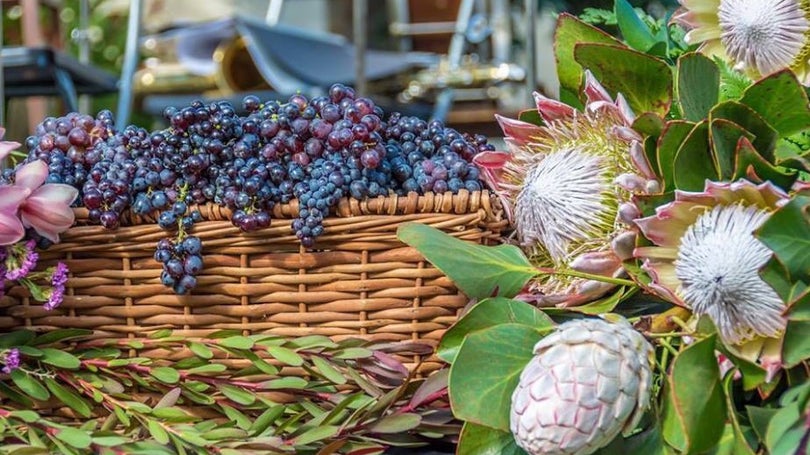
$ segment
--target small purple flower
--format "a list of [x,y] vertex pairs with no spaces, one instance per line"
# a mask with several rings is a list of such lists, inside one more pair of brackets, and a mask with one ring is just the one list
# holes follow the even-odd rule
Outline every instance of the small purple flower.
[[17,348],[13,348],[8,350],[4,353],[4,357],[3,361],[4,365],[1,370],[3,373],[10,374],[14,370],[20,367],[20,353]]
[[52,287],[50,295],[48,299],[43,306],[46,310],[50,311],[60,306],[63,300],[65,288],[65,285],[68,279],[68,268],[64,263],[59,262],[53,272],[51,278],[51,285]]
[[35,250],[36,244],[34,240],[28,240],[22,248],[15,248],[15,253],[20,254],[16,258],[12,255],[14,259],[22,258],[19,262],[19,267],[8,269],[6,272],[6,279],[11,280],[16,280],[26,277],[34,268],[38,260],[38,254]]

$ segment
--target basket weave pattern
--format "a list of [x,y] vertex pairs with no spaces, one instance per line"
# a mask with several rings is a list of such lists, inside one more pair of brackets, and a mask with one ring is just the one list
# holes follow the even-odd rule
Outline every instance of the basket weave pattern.
[[[237,329],[246,335],[271,334],[291,337],[318,334],[336,338],[357,337],[378,341],[418,341],[435,345],[468,301],[441,272],[429,265],[418,252],[395,239],[398,226],[408,221],[431,225],[464,240],[485,244],[496,242],[506,224],[496,200],[488,192],[470,193],[464,191],[457,195],[392,196],[363,201],[343,199],[335,216],[325,219],[325,230],[313,251],[302,248],[286,220],[298,212],[296,203],[276,207],[271,228],[245,234],[229,222],[230,211],[215,205],[199,206],[204,221],[195,224],[192,233],[202,238],[205,266],[191,295],[178,296],[160,283],[161,265],[152,258],[157,241],[167,235],[151,219],[134,217],[114,231],[87,224],[85,209],[76,209],[77,223],[61,236],[62,242],[41,253],[40,268],[65,260],[71,272],[62,306],[49,313],[21,287],[12,287],[0,301],[0,332],[23,327],[39,331],[60,328],[92,329],[96,337],[117,338],[142,337],[157,329],[174,329],[174,334],[201,338],[221,329]],[[411,362],[423,361],[419,369],[424,374],[440,366],[436,361],[414,357]],[[133,355],[150,356],[150,352],[138,352]]]

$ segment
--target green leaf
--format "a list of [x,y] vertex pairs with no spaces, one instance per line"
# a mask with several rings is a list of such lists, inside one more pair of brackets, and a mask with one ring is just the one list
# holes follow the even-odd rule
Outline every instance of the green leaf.
[[212,374],[221,373],[227,370],[227,366],[223,364],[214,363],[207,364],[192,368],[186,371],[190,374]]
[[518,382],[520,373],[533,356],[532,348],[541,337],[538,331],[526,325],[507,323],[470,333],[464,340],[450,369],[449,386],[450,403],[457,418],[504,431],[509,431],[509,411],[511,404],[511,396]]
[[540,126],[544,124],[544,122],[541,117],[539,112],[536,108],[534,109],[529,109],[521,111],[518,116],[518,120],[528,123]]
[[50,394],[46,388],[34,377],[19,369],[11,371],[10,375],[11,379],[20,390],[32,398],[39,401],[44,401],[50,398]]
[[[794,424],[803,419],[797,403],[792,403],[782,408],[772,416],[769,422],[764,440],[765,444],[772,453],[776,453],[774,449],[787,432]],[[789,452],[780,452],[783,453],[791,453]]]
[[240,388],[234,386],[228,385],[220,385],[219,390],[228,398],[236,403],[247,406],[252,404],[255,402],[256,398],[254,394],[250,392]]
[[503,323],[516,323],[539,329],[553,327],[554,323],[548,316],[536,307],[525,302],[498,297],[483,300],[474,306],[445,333],[441,340],[437,353],[440,358],[448,363],[452,364],[465,337],[470,333]]
[[670,373],[667,377],[663,422],[663,437],[670,445],[684,453],[698,453],[709,449],[717,443],[723,431],[726,420],[726,410],[716,357],[714,351],[716,341],[714,335],[694,343],[683,350],[673,361]]
[[631,4],[626,0],[615,0],[614,4],[614,8],[617,24],[621,32],[622,36],[629,46],[637,50],[644,52],[650,50],[656,41],[649,27],[638,15]]
[[737,157],[739,141],[742,137],[746,137],[749,141],[753,140],[754,136],[732,121],[724,119],[713,119],[710,124],[709,136],[716,168],[720,179],[727,181],[733,179],[736,169]]
[[498,430],[468,422],[465,422],[462,428],[456,453],[458,455],[524,455],[527,453],[517,445],[514,438],[510,432]]
[[302,446],[326,439],[330,438],[337,434],[339,430],[338,426],[329,425],[325,426],[310,428],[292,440],[296,446]]
[[36,336],[34,332],[27,330],[16,330],[12,332],[0,334],[0,349],[10,348],[19,346],[28,345]]
[[798,365],[810,358],[810,339],[807,335],[810,331],[810,321],[789,320],[786,329],[784,337],[782,354],[784,363],[786,367],[790,368]]
[[788,272],[793,280],[799,280],[806,281],[810,279],[810,224],[807,211],[810,210],[810,197],[797,195],[792,200],[772,214],[756,233],[757,238],[773,251],[775,255]]
[[249,429],[250,435],[256,436],[263,433],[267,429],[280,417],[284,414],[285,409],[285,405],[277,405],[271,407],[266,410],[257,418],[253,422]]
[[717,103],[719,96],[719,90],[720,74],[717,65],[710,59],[702,54],[696,53],[687,53],[680,57],[677,64],[678,86],[678,97],[684,116],[688,120],[696,122],[706,119],[712,107]]
[[203,344],[198,342],[190,342],[188,345],[189,350],[197,356],[203,359],[207,360],[213,358],[213,353],[210,348]]
[[75,411],[84,418],[89,418],[92,412],[92,410],[89,404],[77,394],[64,387],[51,378],[46,377],[43,380],[48,390],[58,399],[63,403]]
[[251,349],[254,345],[254,341],[248,337],[242,336],[233,336],[231,337],[225,338],[218,341],[218,344],[221,346],[236,349],[242,349],[246,350]]
[[719,177],[710,152],[708,129],[708,121],[702,121],[696,125],[681,145],[675,158],[674,175],[675,187],[680,190],[691,191],[703,191],[706,179],[715,180]]
[[[554,40],[554,48],[557,71],[561,86],[561,100],[568,103],[577,100],[582,80],[583,70],[574,57],[575,45],[579,43],[597,43],[621,45],[620,41],[601,30],[585,23],[570,14],[564,13],[559,15],[556,26]],[[564,99],[566,93],[571,99]]]
[[574,52],[575,58],[583,67],[591,70],[598,81],[615,96],[618,92],[623,94],[633,111],[637,113],[653,112],[663,117],[668,112],[672,99],[672,71],[665,61],[621,46],[602,44],[576,44]]
[[755,182],[758,180],[769,181],[785,190],[789,190],[797,178],[797,174],[787,172],[774,166],[760,154],[745,136],[739,139],[737,155],[737,163],[733,180],[744,178]]
[[735,408],[733,396],[733,386],[734,374],[730,373],[724,378],[723,383],[725,394],[727,408],[731,423],[733,438],[734,440],[731,453],[735,455],[755,455],[755,453],[748,444],[741,428]]
[[179,372],[173,368],[169,367],[155,367],[150,370],[150,375],[156,379],[167,384],[174,384],[178,382],[180,378]]
[[251,427],[252,423],[248,417],[243,413],[233,407],[223,404],[219,406],[225,414],[231,421],[235,422],[238,427],[246,430]]
[[149,432],[152,437],[159,443],[165,445],[169,443],[169,436],[167,432],[158,421],[154,420],[149,420],[147,426]]
[[660,428],[654,425],[641,432],[625,438],[621,437],[617,437],[608,445],[594,453],[594,455],[620,455],[633,454],[656,455],[672,455],[672,451],[667,446],[663,440]]
[[10,415],[19,419],[27,423],[33,423],[38,421],[42,418],[36,412],[29,410],[16,410],[10,412]]
[[727,101],[717,105],[711,110],[709,115],[711,120],[720,119],[726,119],[738,125],[755,137],[752,143],[757,152],[767,161],[772,162],[774,158],[774,152],[778,136],[777,132],[755,111],[749,107],[736,101]]
[[690,122],[682,121],[671,121],[666,124],[663,132],[658,142],[657,149],[658,154],[657,161],[658,167],[665,186],[665,192],[670,192],[676,190],[675,179],[675,159],[682,144],[696,125]]
[[289,376],[271,380],[264,383],[264,387],[268,389],[301,389],[307,386],[308,382],[304,378],[292,376]]
[[92,439],[92,443],[100,446],[107,447],[111,447],[123,445],[129,441],[128,439],[123,437],[111,435],[106,435],[102,436],[94,436]]
[[478,245],[457,239],[433,227],[419,223],[406,223],[398,228],[397,235],[398,239],[416,249],[429,261],[452,280],[461,291],[471,298],[482,299],[496,295],[511,297],[517,295],[529,280],[536,275],[535,269],[518,247],[511,245],[487,246]]
[[203,433],[201,436],[206,439],[211,441],[232,440],[242,440],[246,439],[247,433],[246,431],[238,428],[216,428]]
[[41,360],[45,363],[61,368],[70,369],[76,369],[81,365],[81,361],[76,357],[69,353],[64,351],[52,348],[42,348],[43,356]]
[[807,128],[810,123],[810,101],[805,90],[792,71],[786,69],[767,76],[752,85],[744,92],[741,102],[749,106],[760,114],[764,120],[770,124],[781,136],[789,136]]
[[311,360],[316,369],[328,380],[334,384],[345,384],[347,380],[342,373],[329,362],[323,358],[318,356],[313,356]]
[[[664,124],[662,118],[655,114],[647,112],[637,116],[633,123],[632,128],[638,132],[648,136],[657,137],[663,132]],[[650,163],[654,165],[658,163]]]
[[36,346],[40,346],[50,344],[69,339],[87,336],[92,334],[93,330],[77,329],[58,329],[56,330],[49,331],[38,336],[31,342],[31,345]]
[[747,415],[752,427],[760,440],[764,440],[767,434],[767,430],[771,420],[780,409],[774,408],[767,408],[752,406],[746,406]]
[[57,428],[54,434],[55,437],[73,447],[84,449],[89,447],[92,443],[92,437],[87,432],[68,427]]
[[295,366],[301,366],[304,360],[299,354],[292,350],[281,346],[267,346],[266,349],[269,354],[274,358],[279,361],[288,365]]
[[398,413],[396,414],[392,414],[382,418],[370,428],[370,431],[374,433],[386,433],[391,434],[404,433],[418,427],[422,419],[420,415],[415,413]]

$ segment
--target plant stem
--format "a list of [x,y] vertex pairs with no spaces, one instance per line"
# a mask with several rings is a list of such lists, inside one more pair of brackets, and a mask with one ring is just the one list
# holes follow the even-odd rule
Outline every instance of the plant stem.
[[575,277],[623,286],[636,287],[637,285],[634,281],[626,279],[603,276],[603,275],[592,274],[569,269],[567,270],[560,270],[552,268],[535,268],[539,275],[557,275]]

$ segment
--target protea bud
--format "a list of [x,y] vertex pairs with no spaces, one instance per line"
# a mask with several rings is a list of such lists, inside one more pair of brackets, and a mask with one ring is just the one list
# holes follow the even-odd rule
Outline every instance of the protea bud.
[[588,455],[609,443],[621,432],[627,434],[634,429],[649,404],[652,381],[650,363],[653,347],[621,317],[608,315],[614,322],[598,319],[575,320],[561,324],[556,331],[543,338],[534,347],[535,356],[522,372],[518,386],[512,396],[511,430],[518,445],[532,455]]

